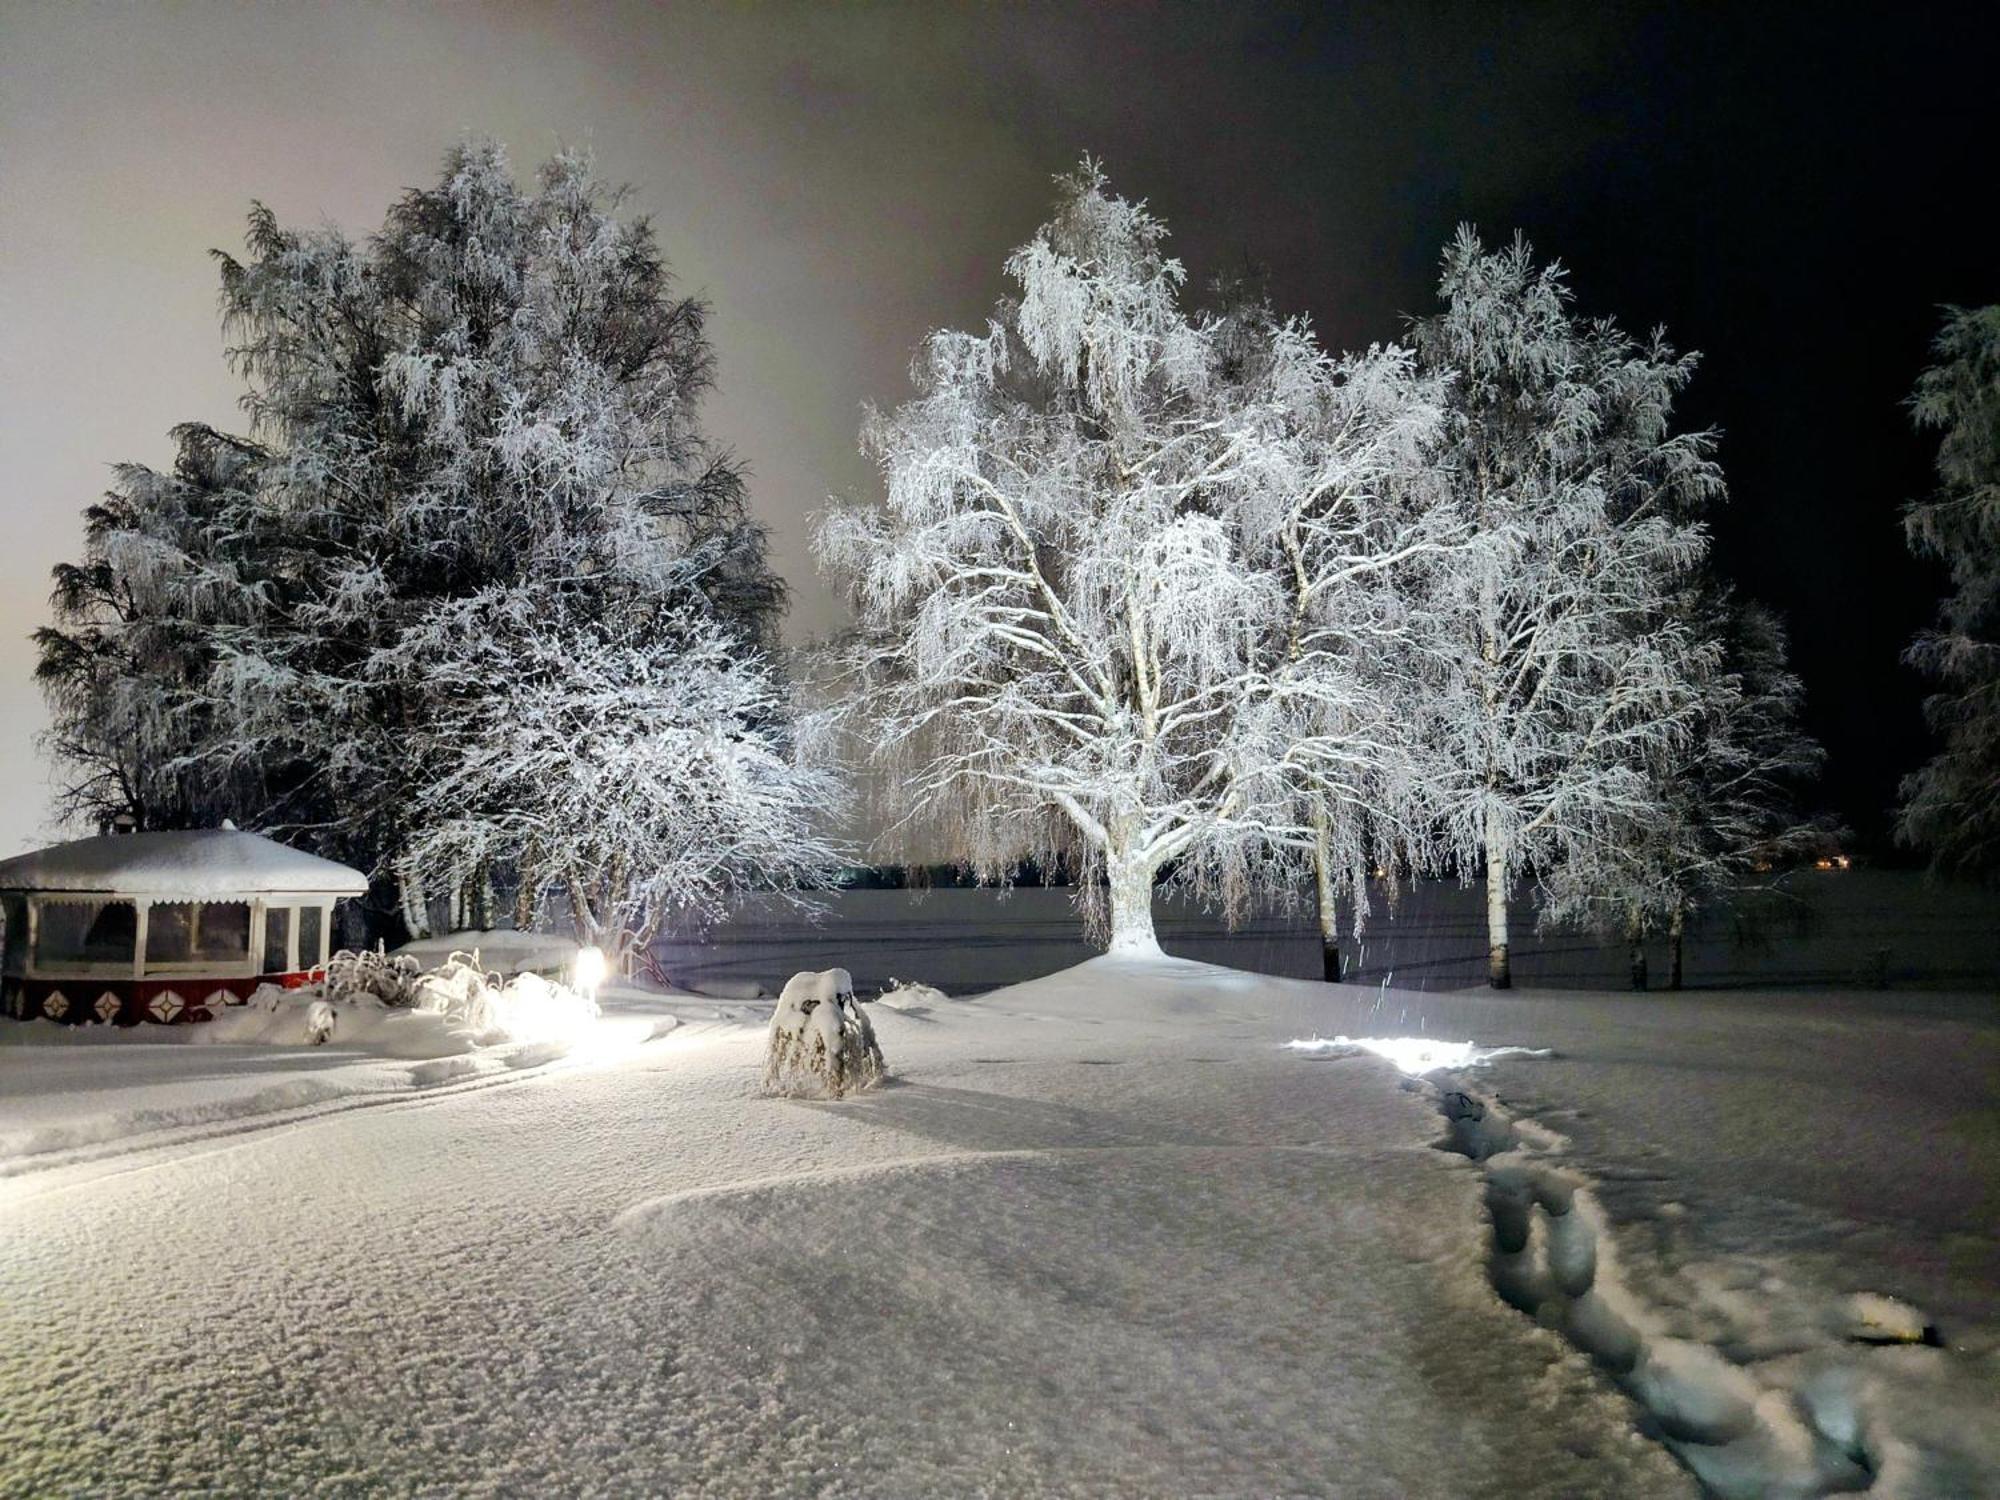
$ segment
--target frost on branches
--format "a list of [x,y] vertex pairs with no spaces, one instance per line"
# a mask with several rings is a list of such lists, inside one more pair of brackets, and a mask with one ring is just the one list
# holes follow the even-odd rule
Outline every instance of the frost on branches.
[[[245,257],[222,257],[225,325],[257,443],[201,436],[173,479],[126,470],[81,569],[59,577],[59,629],[43,641],[43,668],[79,807],[200,821],[212,810],[144,783],[227,788],[224,812],[369,869],[400,892],[401,925],[421,935],[435,898],[453,902],[455,924],[489,926],[495,882],[518,886],[518,916],[554,889],[577,899],[580,860],[602,855],[561,819],[652,833],[626,852],[635,861],[672,842],[680,871],[704,856],[731,871],[691,894],[698,907],[778,845],[808,860],[792,811],[820,786],[780,775],[785,709],[765,662],[782,596],[733,464],[703,437],[697,409],[714,373],[700,302],[677,295],[649,228],[575,155],[558,155],[524,191],[498,146],[477,142],[450,153],[437,186],[408,192],[369,239],[283,227],[261,206],[252,213]],[[616,871],[578,909],[585,928],[616,922],[666,893]],[[517,758],[545,754],[561,723],[593,765],[532,786]],[[721,778],[718,786],[676,787],[633,769],[657,750],[663,765]],[[716,705],[713,754],[673,739]],[[465,739],[505,734],[511,749],[489,758]],[[638,796],[666,798],[659,814],[632,804]],[[131,705],[92,721],[99,701]],[[524,803],[500,818],[502,792]]]
[[254,613],[257,593],[273,584],[260,559],[242,544],[264,455],[256,445],[189,423],[172,432],[178,458],[170,474],[133,464],[118,465],[113,489],[84,512],[85,557],[54,569],[56,623],[36,631],[37,677],[49,706],[51,725],[43,745],[58,768],[56,820],[100,826],[120,817],[142,830],[211,826],[268,796],[267,768],[244,764],[219,775],[197,764],[204,748],[225,732],[206,689],[219,635],[242,628]]
[[1115,197],[1090,163],[1065,182],[1056,217],[1006,263],[1018,290],[982,332],[933,334],[914,364],[915,398],[868,423],[864,439],[884,475],[886,506],[833,509],[816,536],[822,562],[851,596],[859,625],[839,660],[851,728],[884,766],[904,832],[941,837],[990,877],[1015,860],[1072,858],[1099,919],[1095,875],[1108,887],[1108,945],[1118,953],[1157,953],[1150,894],[1164,868],[1235,916],[1256,886],[1297,891],[1323,826],[1336,879],[1349,890],[1374,857],[1391,811],[1414,796],[1411,752],[1393,691],[1398,655],[1414,639],[1404,577],[1436,565],[1452,521],[1415,500],[1438,395],[1398,348],[1331,359],[1305,324],[1254,307],[1206,316],[1182,308],[1183,268],[1163,253],[1164,227],[1141,206]]
[[1913,642],[1905,659],[1932,677],[1938,689],[1925,703],[1927,719],[1944,744],[1937,756],[1903,782],[1899,835],[1928,850],[1939,867],[1991,874],[2000,871],[2000,304],[1976,309],[1951,309],[1933,348],[1935,361],[1921,376],[1911,405],[1919,424],[1940,434],[1937,495],[1905,510],[1906,535],[1914,552],[1947,565],[1953,590],[1941,603],[1939,625]]
[[1650,765],[1687,731],[1698,682],[1716,670],[1716,645],[1668,607],[1707,551],[1697,513],[1723,492],[1709,434],[1670,432],[1672,400],[1692,374],[1694,356],[1677,356],[1660,335],[1634,341],[1609,322],[1578,319],[1561,269],[1536,266],[1524,242],[1493,253],[1463,229],[1444,256],[1440,313],[1416,325],[1416,344],[1425,368],[1452,377],[1437,475],[1476,543],[1433,577],[1439,591],[1417,607],[1433,627],[1421,662],[1420,741],[1438,752],[1431,780],[1454,862],[1464,877],[1486,880],[1491,983],[1509,984],[1509,891],[1521,872],[1547,868],[1621,827],[1657,816]]
[[1683,938],[1688,922],[1699,911],[1738,902],[1764,876],[1833,846],[1839,832],[1829,818],[1800,816],[1798,796],[1823,763],[1824,752],[1798,725],[1804,687],[1787,666],[1784,628],[1770,611],[1712,588],[1688,591],[1676,609],[1693,636],[1722,643],[1721,668],[1691,683],[1692,705],[1681,734],[1659,740],[1644,768],[1651,790],[1650,803],[1602,825],[1540,880],[1543,925],[1581,926],[1621,937],[1630,945],[1633,986],[1647,987],[1646,941],[1659,932],[1668,938],[1668,987],[1681,988]]
[[856,1000],[848,970],[836,969],[820,972],[802,971],[787,982],[775,1009],[768,1035],[764,1087],[767,1093],[782,1095],[811,1094],[834,1098],[877,1085],[886,1075],[886,1066],[867,1013]]
[[[622,970],[649,946],[668,912],[711,919],[745,888],[795,892],[818,885],[839,856],[815,827],[841,800],[832,777],[798,764],[785,734],[789,707],[771,672],[723,627],[709,622],[668,629],[637,611],[607,621],[548,608],[530,592],[517,590],[475,597],[410,644],[428,659],[426,670],[443,711],[418,748],[424,783],[411,812],[418,831],[407,858],[456,884],[484,867],[511,867],[524,890],[561,892],[581,943],[602,947]],[[500,675],[509,683],[505,694],[487,690]]]

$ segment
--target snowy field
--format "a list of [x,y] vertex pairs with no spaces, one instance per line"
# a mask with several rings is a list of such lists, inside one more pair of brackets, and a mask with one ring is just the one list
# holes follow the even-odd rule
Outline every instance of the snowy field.
[[[908,1012],[871,1006],[895,1081],[838,1104],[760,1098],[761,1007],[620,997],[575,1049],[411,1061],[364,1051],[119,1042],[19,1045],[47,1023],[7,1027],[0,1063],[10,1158],[0,1197],[0,1399],[11,1416],[0,1476],[5,1494],[671,1493],[678,1495],[1587,1495],[1998,1494],[1994,1093],[2000,1037],[1991,996],[1434,994],[1280,981],[1196,965],[1098,962],[1034,983]],[[1292,1040],[1390,1034],[1553,1049],[1414,1081],[1364,1049],[1287,1049]],[[282,1108],[201,1120],[175,1110],[274,1086],[308,1092]],[[59,1101],[84,1082],[95,1111]]]

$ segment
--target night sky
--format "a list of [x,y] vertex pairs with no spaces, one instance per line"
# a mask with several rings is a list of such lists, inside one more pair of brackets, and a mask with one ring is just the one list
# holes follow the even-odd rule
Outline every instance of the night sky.
[[684,282],[710,298],[721,371],[709,426],[747,460],[803,639],[840,619],[804,554],[805,518],[830,495],[869,492],[854,440],[861,404],[900,399],[912,350],[930,327],[975,325],[1004,288],[1000,261],[1046,214],[1054,177],[1086,150],[1103,159],[1119,192],[1151,200],[1197,283],[1246,261],[1263,267],[1280,309],[1307,311],[1335,347],[1397,336],[1405,315],[1429,310],[1437,251],[1461,219],[1499,240],[1517,229],[1571,268],[1581,307],[1705,353],[1684,410],[1690,425],[1718,425],[1733,498],[1714,521],[1722,569],[1789,619],[1813,727],[1831,751],[1824,800],[1876,845],[1898,777],[1925,755],[1920,683],[1896,663],[1902,644],[1930,618],[1943,579],[1903,550],[1897,510],[1928,487],[1930,449],[1902,408],[1944,304],[2000,301],[2000,258],[1979,231],[1994,194],[1991,24],[1902,10],[1855,19],[1853,8],[1683,7],[1664,19],[1617,7],[659,7],[0,6],[0,460],[8,538],[0,566],[0,855],[47,833],[27,632],[44,618],[48,567],[79,549],[78,510],[104,487],[111,460],[166,461],[166,427],[186,419],[232,425],[237,387],[222,365],[208,246],[236,246],[251,197],[293,222],[324,218],[363,232],[467,130],[498,135],[524,171],[560,142],[592,144],[605,174],[630,183]]

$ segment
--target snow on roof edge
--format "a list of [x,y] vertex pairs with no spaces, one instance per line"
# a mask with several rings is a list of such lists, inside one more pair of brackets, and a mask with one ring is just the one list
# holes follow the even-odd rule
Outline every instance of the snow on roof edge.
[[367,889],[367,877],[349,866],[292,848],[262,835],[231,828],[103,835],[75,840],[0,861],[0,890],[199,898],[274,893],[360,895]]

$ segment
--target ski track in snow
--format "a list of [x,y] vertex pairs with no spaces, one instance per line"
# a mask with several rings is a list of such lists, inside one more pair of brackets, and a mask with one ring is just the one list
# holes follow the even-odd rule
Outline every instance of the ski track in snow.
[[48,1162],[0,1187],[0,1401],[16,1417],[0,1462],[0,1494],[670,1493],[686,1496],[1647,1496],[1766,1494],[1978,1495],[1996,1491],[1954,1442],[1964,1393],[1939,1373],[1948,1351],[1817,1344],[1736,1349],[1659,1300],[1660,1270],[1626,1262],[1596,1194],[1559,1137],[1454,1077],[1403,1085],[1375,1058],[1308,1066],[1275,1045],[1307,1028],[1350,1029],[1370,996],[1172,963],[1097,965],[915,1016],[877,1008],[892,1084],[833,1105],[755,1096],[761,1033],[746,1027],[695,1027],[598,1066],[467,1079]]
[[[361,1057],[328,1071],[201,1103],[150,1109],[101,1111],[74,1116],[0,1135],[0,1180],[57,1173],[72,1181],[71,1168],[98,1168],[83,1176],[137,1169],[156,1156],[231,1138],[298,1126],[357,1110],[423,1108],[458,1095],[534,1083],[576,1068],[600,1065],[602,1057],[588,1048],[552,1043],[512,1044],[479,1052],[413,1059]],[[669,1026],[630,1043],[634,1047],[668,1034]],[[24,1064],[46,1054],[38,1047],[13,1061]]]

